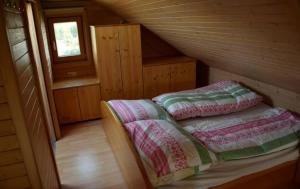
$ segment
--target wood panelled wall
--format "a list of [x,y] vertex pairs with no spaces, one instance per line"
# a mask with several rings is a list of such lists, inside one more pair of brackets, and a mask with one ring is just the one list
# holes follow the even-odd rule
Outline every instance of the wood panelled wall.
[[161,57],[170,56],[179,56],[183,55],[182,53],[164,41],[152,32],[143,26],[141,26],[141,30],[142,48],[142,56],[144,59],[147,58]]
[[0,134],[0,188],[30,188],[31,186],[29,179],[27,175],[27,171],[24,163],[23,156],[21,151],[20,146],[16,133],[15,125],[14,125],[8,103],[5,90],[2,79],[2,75],[0,73]]
[[[26,128],[26,132],[19,132],[18,137],[28,134],[29,140],[34,156],[34,162],[30,162],[36,164],[39,175],[36,179],[40,179],[43,188],[47,188],[52,189],[59,188],[59,180],[54,159],[52,152],[42,109],[41,100],[38,90],[39,89],[36,75],[34,71],[34,61],[28,33],[28,28],[26,24],[26,19],[23,6],[23,1],[19,0],[16,0],[17,6],[12,6],[13,8],[6,8],[2,0],[1,3],[3,14],[5,21],[4,25],[6,29],[6,32],[0,34],[3,35],[7,34],[8,43],[6,48],[10,49],[11,57],[3,57],[1,60],[1,65],[2,73],[11,73],[6,77],[10,77],[7,81],[12,81],[15,77],[17,84],[18,92],[13,94],[17,96],[15,98],[20,98],[21,102],[20,106],[10,106],[11,109],[15,109],[19,108],[23,113],[25,123],[23,123]],[[1,151],[18,150],[18,144],[16,141],[14,136],[8,136],[6,143],[0,142],[4,147]],[[9,119],[9,113],[1,115],[5,119]],[[19,185],[19,188],[30,188],[25,185]],[[6,188],[18,188],[13,185],[10,187],[3,187]],[[1,106],[4,112],[7,106]],[[33,174],[29,169],[27,174]],[[7,69],[10,65],[12,69]],[[21,174],[25,175],[24,170]],[[9,65],[6,67],[3,65]]]
[[268,84],[255,80],[239,75],[228,72],[218,69],[214,68],[210,68],[209,71],[209,83],[213,83],[222,80],[234,80],[238,81],[256,91],[262,95],[263,95],[266,103],[277,107],[283,107],[300,114],[300,94],[295,92],[294,92],[281,88]]
[[299,5],[299,0],[189,0],[100,0],[96,1],[118,13],[128,21],[140,23],[185,54],[199,59],[211,66],[222,69],[281,87],[299,93],[300,89],[299,85],[300,81],[300,38]]

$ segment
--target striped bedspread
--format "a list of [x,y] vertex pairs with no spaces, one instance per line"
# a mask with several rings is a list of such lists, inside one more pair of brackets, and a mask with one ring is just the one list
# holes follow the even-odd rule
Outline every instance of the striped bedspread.
[[281,108],[271,108],[257,115],[242,119],[238,118],[239,117],[206,123],[199,122],[199,124],[185,127],[185,130],[192,134],[196,138],[207,146],[207,148],[216,153],[219,159],[226,160],[245,158],[260,155],[277,151],[293,146],[297,145],[299,139],[300,127],[300,119],[296,117],[291,113]]
[[117,100],[108,102],[122,122],[137,150],[145,167],[149,179],[154,187],[164,185],[186,178],[209,168],[215,164],[224,161],[251,157],[265,154],[277,151],[297,145],[300,134],[300,119],[296,117],[291,113],[281,108],[271,108],[256,114],[243,117],[233,117],[209,122],[201,121],[189,126],[182,127],[175,121],[160,107],[149,100]]
[[137,121],[125,124],[127,130],[139,153],[150,180],[154,187],[155,186],[164,185],[193,175],[199,171],[208,169],[216,159],[213,153],[209,152],[202,144],[198,142],[175,122],[164,120],[144,120],[142,121]]

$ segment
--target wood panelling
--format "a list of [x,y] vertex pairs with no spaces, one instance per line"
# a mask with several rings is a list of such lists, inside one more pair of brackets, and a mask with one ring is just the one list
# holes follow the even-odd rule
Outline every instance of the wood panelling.
[[5,151],[14,150],[19,148],[19,146],[16,135],[11,135],[9,136],[4,136],[0,137],[0,152]]
[[49,107],[51,112],[52,120],[55,132],[56,138],[57,139],[61,138],[60,131],[57,115],[56,117],[56,112],[54,100],[52,90],[52,72],[50,54],[48,45],[48,41],[46,32],[46,28],[44,18],[43,12],[40,3],[40,1],[37,1],[36,3],[32,5],[33,7],[34,19],[36,27],[35,26],[38,43],[41,61],[42,63],[42,69],[45,81],[45,87],[46,87],[49,104]]
[[[11,8],[4,8],[1,0],[1,19],[4,18],[6,22],[1,22],[1,55],[3,62],[1,62],[1,70],[4,80],[4,87],[7,94],[8,104],[1,104],[0,107],[1,114],[0,119],[5,119],[8,125],[11,118],[15,126],[16,132],[9,135],[0,137],[1,143],[0,151],[6,152],[4,156],[0,156],[0,160],[3,164],[2,170],[6,170],[2,175],[4,180],[0,181],[1,188],[54,188],[59,188],[59,181],[53,156],[50,145],[49,137],[46,128],[46,124],[43,115],[43,107],[40,103],[39,90],[38,84],[36,80],[34,69],[35,66],[28,33],[24,8],[18,6]],[[23,160],[27,171],[26,174],[21,170]],[[9,168],[6,163],[10,163],[10,168],[16,170],[12,172],[7,171]],[[23,5],[23,1],[16,1],[18,5]],[[21,150],[23,158],[19,157]],[[12,114],[4,113],[12,111]],[[11,32],[6,37],[5,34]],[[17,35],[16,39],[13,34]],[[10,111],[5,111],[7,109]]]
[[265,102],[274,106],[282,107],[298,113],[299,115],[300,113],[300,94],[298,93],[281,88],[268,84],[255,80],[245,77],[240,75],[234,74],[214,68],[210,68],[209,71],[209,82],[212,83],[221,80],[234,80],[238,81],[242,83],[261,94],[265,97]]
[[[8,38],[13,46],[23,41],[21,35],[25,40],[25,31],[23,27],[22,17],[12,9],[6,8],[4,10],[2,0],[0,3],[1,7],[0,16],[0,36],[1,70],[0,76],[1,98],[1,105],[2,109],[0,123],[0,138],[1,142],[0,163],[1,175],[0,184],[0,188],[40,188],[40,182],[37,175],[37,170],[34,163],[34,159],[30,143],[28,138],[26,135],[25,121],[22,115],[21,104],[18,93],[18,88],[16,84],[16,80],[14,71],[13,62],[13,57],[11,53],[14,50],[9,48]],[[28,174],[24,171],[21,177],[13,174],[14,170],[14,166],[19,164],[24,165],[25,163]],[[13,38],[15,34],[17,38]],[[10,172],[10,174],[6,174],[6,172]]]
[[289,0],[245,0],[241,1],[233,0],[218,1],[214,0],[210,1],[204,0],[159,0],[155,1],[139,0],[128,1],[114,0],[96,0],[103,5],[118,13],[128,21],[142,24],[166,41],[188,56],[195,57],[214,67],[236,73],[299,93],[300,71],[299,61],[300,59],[300,38],[299,34],[300,30],[299,14],[295,11],[299,10],[299,1]]
[[152,32],[143,26],[141,26],[141,33],[142,53],[142,57],[144,58],[148,58],[174,56],[179,56],[183,55],[183,54],[173,47],[160,38]]
[[15,130],[14,125],[11,119],[6,119],[8,120],[4,120],[0,121],[0,136],[4,136],[8,135],[15,134]]
[[[18,139],[16,135],[15,127],[11,118],[11,115],[8,103],[4,86],[1,83],[0,90],[0,95],[1,99],[0,106],[0,188],[5,188],[6,185],[8,189],[9,188],[13,188],[13,184],[10,179],[14,180],[15,178],[22,177],[28,182],[27,186],[31,186],[28,181],[27,172],[24,163],[23,158],[21,153]],[[19,182],[17,187],[24,188],[26,187],[21,186]]]
[[54,126],[51,113],[48,96],[45,79],[40,52],[39,47],[37,36],[36,27],[34,18],[34,14],[32,5],[28,2],[26,5],[27,24],[28,24],[30,40],[31,42],[32,52],[34,60],[35,65],[33,67],[35,72],[38,90],[41,97],[41,101],[42,111],[45,117],[45,124],[47,127],[49,135],[51,141],[54,142],[56,141],[56,135],[54,130]]
[[21,152],[20,149],[16,149],[18,150],[13,150],[2,152],[1,151],[0,158],[0,166],[2,166],[12,164],[23,162],[23,157]]
[[26,174],[26,170],[24,164],[25,163],[16,163],[18,164],[13,164],[0,167],[0,180],[3,180],[12,178],[16,177],[25,176]]

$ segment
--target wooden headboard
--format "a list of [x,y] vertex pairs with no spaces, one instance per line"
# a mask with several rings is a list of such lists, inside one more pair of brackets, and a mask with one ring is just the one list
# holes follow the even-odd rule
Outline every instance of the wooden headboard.
[[209,83],[213,83],[220,80],[235,80],[240,82],[246,86],[250,88],[259,93],[265,97],[265,102],[270,105],[275,106],[282,107],[297,113],[300,114],[300,94],[268,84],[242,76],[224,71],[222,70],[210,67],[209,70]]

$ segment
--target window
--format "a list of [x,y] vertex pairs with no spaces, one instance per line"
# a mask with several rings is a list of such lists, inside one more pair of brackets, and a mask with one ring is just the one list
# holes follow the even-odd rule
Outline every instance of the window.
[[49,26],[50,38],[54,63],[65,63],[83,60],[86,59],[85,53],[84,38],[82,25],[82,21],[81,17],[70,17],[62,18],[64,17],[57,18],[49,18],[48,21]]
[[64,57],[77,56],[81,54],[78,33],[78,29],[77,22],[64,22],[60,23],[54,23],[54,29],[56,44],[57,51],[58,57]]

